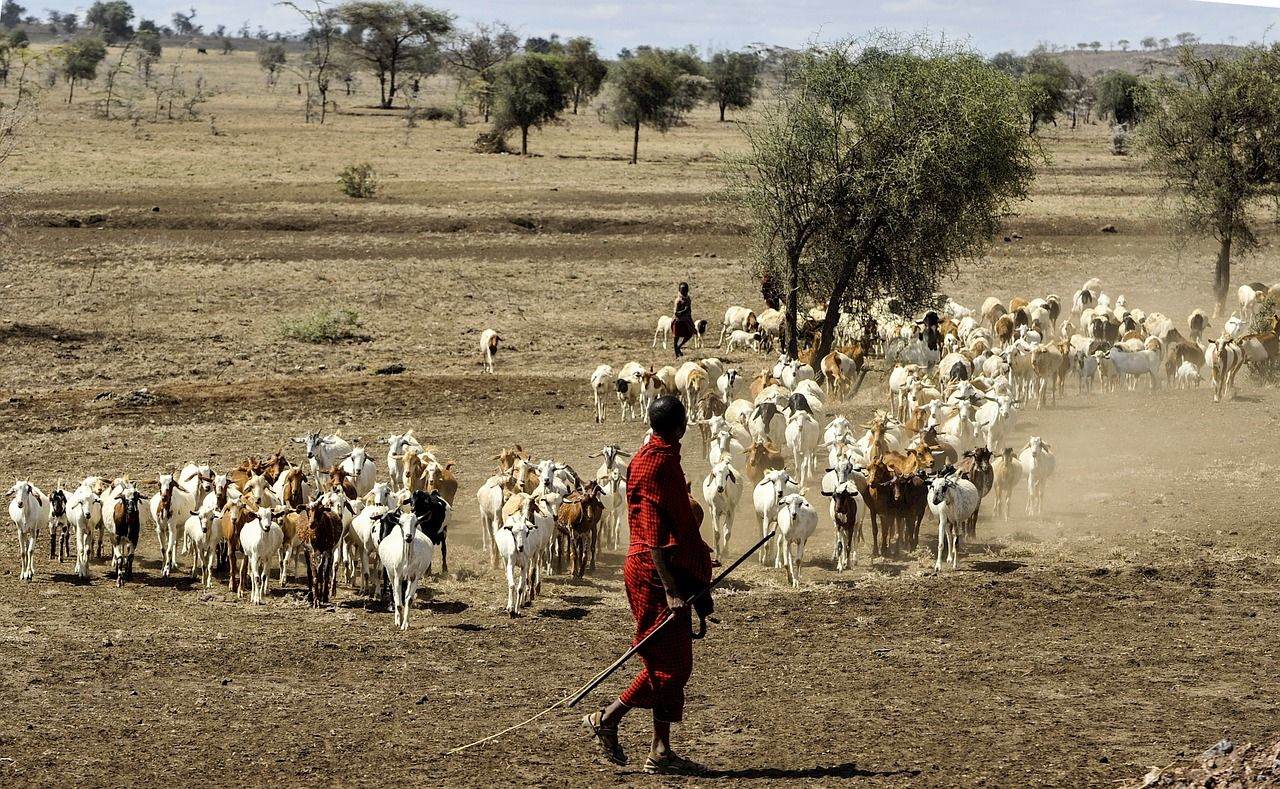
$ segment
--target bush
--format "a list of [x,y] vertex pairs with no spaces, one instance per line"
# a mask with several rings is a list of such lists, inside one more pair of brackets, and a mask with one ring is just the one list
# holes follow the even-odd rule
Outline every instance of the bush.
[[1115,128],[1112,140],[1112,149],[1113,155],[1124,156],[1128,154],[1129,150],[1129,132],[1124,124],[1118,124]]
[[370,163],[363,163],[356,165],[348,166],[339,175],[339,181],[345,194],[352,198],[365,199],[373,198],[376,194],[378,187],[375,171]]
[[349,341],[368,340],[368,336],[357,331],[361,328],[358,314],[354,311],[346,309],[331,311],[317,311],[308,316],[291,321],[285,321],[280,328],[280,333],[284,338],[315,344],[332,344]]
[[506,132],[495,129],[480,133],[472,145],[472,151],[477,153],[494,154],[501,154],[510,152],[506,144]]
[[453,121],[455,118],[455,111],[451,108],[435,106],[429,106],[419,110],[418,117],[427,121]]

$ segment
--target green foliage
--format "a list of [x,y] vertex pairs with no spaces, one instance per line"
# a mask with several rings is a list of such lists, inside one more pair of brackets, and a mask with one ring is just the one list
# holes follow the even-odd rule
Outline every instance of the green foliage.
[[1131,125],[1139,120],[1138,108],[1141,85],[1136,76],[1125,71],[1113,70],[1103,75],[1097,83],[1098,108],[1100,112],[1107,113],[1113,117],[1116,123]]
[[753,101],[758,79],[760,60],[754,54],[741,52],[722,52],[714,55],[709,65],[710,92],[711,100],[719,107],[720,119],[723,122],[726,109],[738,110],[750,107]]
[[1025,70],[1021,85],[1023,99],[1030,116],[1030,130],[1033,134],[1041,123],[1056,123],[1056,115],[1066,107],[1072,74],[1064,62],[1043,52],[1038,52],[1026,57]]
[[96,30],[107,44],[113,44],[129,40],[133,35],[131,24],[134,14],[132,6],[124,0],[99,0],[90,7],[85,16],[85,23]]
[[334,344],[344,342],[368,340],[368,336],[359,331],[362,327],[357,312],[347,309],[338,310],[320,310],[303,317],[282,322],[279,330],[282,337],[302,342],[317,344]]
[[62,65],[61,69],[63,76],[70,81],[95,79],[97,68],[107,54],[106,45],[102,39],[89,37],[77,39],[62,46]]
[[642,124],[661,132],[665,132],[679,121],[683,112],[687,111],[687,91],[682,94],[681,75],[689,73],[678,66],[676,59],[661,51],[648,49],[616,62],[611,69],[608,77],[612,91],[608,118],[615,128],[628,127],[634,130],[631,163],[637,162],[639,133]]
[[528,155],[527,138],[529,128],[541,128],[544,123],[556,119],[569,103],[571,90],[562,60],[558,55],[527,54],[511,59],[499,67],[494,83],[495,111],[495,126],[498,130],[521,129],[521,155]]
[[1230,59],[1198,55],[1187,46],[1180,51],[1181,75],[1156,79],[1140,96],[1140,139],[1152,170],[1160,177],[1165,194],[1175,201],[1177,219],[1185,232],[1196,235],[1210,235],[1220,243],[1213,290],[1220,305],[1225,302],[1230,285],[1230,263],[1233,247],[1244,252],[1257,246],[1249,209],[1266,198],[1275,196],[1280,185],[1280,47],[1247,49]]
[[577,114],[580,104],[588,102],[599,93],[609,69],[600,57],[592,40],[585,37],[576,37],[569,40],[565,47],[564,65],[566,74],[569,80],[573,113]]
[[338,179],[344,193],[350,197],[360,199],[370,199],[376,196],[378,186],[376,174],[372,165],[367,162],[346,167],[339,175]]
[[287,52],[283,43],[272,43],[265,46],[258,51],[257,60],[260,67],[273,77],[287,61]]
[[429,66],[440,63],[440,39],[453,29],[452,17],[446,12],[402,0],[349,0],[336,7],[338,20],[348,26],[348,34],[343,39],[353,55],[369,64],[379,81],[381,92],[381,106],[388,109],[392,106],[399,86],[398,77],[403,70],[412,70],[420,74],[430,74]]
[[[754,241],[757,274],[770,274],[791,294],[787,303],[790,351],[796,352],[795,324],[801,298],[842,307],[892,294],[910,308],[933,301],[943,278],[954,273],[958,261],[979,259],[1013,201],[1023,198],[1033,177],[1037,148],[1023,127],[1024,108],[1012,79],[970,53],[929,43],[879,38],[867,43],[847,42],[808,50],[794,64],[777,103],[765,108],[757,121],[745,127],[749,152],[725,159],[728,183],[725,196],[735,217],[749,221]],[[827,310],[819,353],[828,349],[839,309]]]
[[0,5],[0,26],[12,29],[22,22],[23,17],[27,9],[12,0],[5,0]]
[[1130,135],[1127,128],[1124,124],[1117,124],[1113,132],[1112,141],[1112,151],[1113,155],[1124,156],[1129,153],[1130,145]]

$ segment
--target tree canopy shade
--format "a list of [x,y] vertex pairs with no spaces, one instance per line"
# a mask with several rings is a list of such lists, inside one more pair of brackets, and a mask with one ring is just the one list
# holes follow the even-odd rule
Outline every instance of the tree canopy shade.
[[687,100],[687,93],[682,93],[680,78],[684,73],[667,54],[654,50],[647,50],[616,62],[610,70],[608,78],[612,86],[609,118],[615,128],[627,127],[633,129],[633,145],[630,163],[635,164],[638,160],[638,146],[641,125],[645,125],[664,133],[679,120]]
[[1213,287],[1218,310],[1223,309],[1230,285],[1230,267],[1233,250],[1246,251],[1258,246],[1248,211],[1251,207],[1280,192],[1280,48],[1248,48],[1231,59],[1199,56],[1188,46],[1179,51],[1180,76],[1158,78],[1142,96],[1139,140],[1149,157],[1149,166],[1161,177],[1165,194],[1175,201],[1177,221],[1188,234],[1212,236],[1219,245]]
[[416,67],[421,72],[424,65],[437,57],[440,39],[452,30],[452,19],[449,13],[402,0],[349,0],[336,8],[339,21],[349,27],[349,35],[343,39],[354,55],[370,64],[379,81],[382,108],[390,108],[393,104],[398,86],[398,77],[403,69]]
[[554,120],[568,106],[570,89],[562,61],[558,56],[530,53],[510,59],[498,69],[494,87],[496,116],[495,123],[499,131],[518,128],[521,132],[521,155],[528,155],[528,132],[530,128],[541,128],[543,123]]
[[97,38],[81,38],[68,43],[62,47],[62,65],[61,70],[70,87],[68,99],[68,104],[73,100],[74,87],[77,80],[91,80],[96,78],[97,68],[107,54],[105,42]]
[[719,121],[724,122],[726,109],[740,110],[751,106],[758,79],[759,59],[751,53],[737,52],[722,52],[714,55],[709,65],[710,92],[713,100],[719,107]]
[[1097,81],[1097,97],[1100,112],[1111,114],[1116,123],[1133,124],[1139,119],[1138,109],[1141,84],[1135,75],[1122,71],[1114,70],[1106,73]]
[[958,261],[977,258],[1000,227],[1001,216],[1013,201],[1025,197],[1039,149],[1024,128],[1025,107],[1012,79],[972,54],[930,43],[879,38],[866,43],[848,42],[812,49],[799,55],[778,99],[744,127],[749,152],[724,159],[727,187],[723,195],[736,216],[748,219],[754,241],[757,271],[786,284],[787,347],[793,355],[798,352],[797,321],[802,297],[828,306],[816,345],[819,356],[827,353],[842,308],[891,295],[913,309],[932,303],[943,277],[954,272]]
[[131,24],[134,14],[132,6],[124,0],[98,0],[86,12],[85,23],[96,30],[107,44],[113,44],[130,39],[133,35]]
[[600,57],[592,40],[585,37],[576,37],[570,39],[565,46],[564,60],[566,73],[570,82],[572,101],[572,111],[576,116],[581,103],[588,102],[599,93],[609,69]]

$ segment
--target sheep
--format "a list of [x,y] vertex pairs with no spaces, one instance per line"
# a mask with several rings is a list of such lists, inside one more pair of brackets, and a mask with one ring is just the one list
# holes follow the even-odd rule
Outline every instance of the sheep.
[[820,438],[820,429],[816,420],[807,412],[797,410],[788,417],[785,430],[786,443],[791,450],[793,462],[796,468],[801,488],[807,486],[812,474],[815,454]]
[[780,539],[781,560],[787,570],[789,580],[792,587],[798,588],[800,584],[800,569],[807,540],[811,537],[816,530],[818,519],[817,510],[798,492],[782,497],[777,521]]
[[[785,470],[778,469],[767,472],[753,490],[753,504],[758,518],[761,524],[761,538],[776,530],[783,497],[801,491]],[[759,563],[767,565],[770,546],[766,545],[759,553]],[[777,551],[774,558],[775,566],[781,566],[781,552]]]
[[1056,460],[1051,451],[1050,445],[1038,436],[1032,436],[1025,447],[1019,454],[1018,460],[1027,477],[1028,499],[1026,511],[1028,515],[1040,515],[1043,511],[1043,498],[1047,482],[1054,472]]
[[713,465],[702,484],[703,497],[711,512],[715,552],[718,557],[728,547],[737,504],[742,494],[743,486],[740,472],[727,461],[722,461]]
[[[250,602],[254,604],[264,604],[269,582],[269,567],[272,560],[278,558],[283,545],[284,533],[279,522],[285,510],[261,507],[257,514],[257,518],[248,522],[241,530],[240,544],[245,554],[251,588]],[[243,595],[243,584],[239,593]]]
[[523,514],[512,514],[494,532],[494,542],[497,548],[497,552],[506,568],[508,591],[506,609],[510,617],[516,617],[528,594],[529,566],[532,560],[526,547],[532,526],[525,518]]
[[972,482],[954,475],[954,469],[949,467],[946,472],[932,481],[929,488],[928,503],[930,509],[938,519],[939,526],[937,549],[935,561],[935,572],[940,572],[949,547],[949,558],[953,571],[957,567],[959,538],[967,523],[975,516],[980,500],[979,492]]
[[51,506],[49,498],[36,486],[25,480],[17,480],[7,493],[14,497],[9,504],[9,514],[18,531],[20,571],[20,580],[31,582],[34,577],[35,555],[36,544],[40,536],[49,526],[51,514]]
[[605,400],[606,394],[615,384],[616,376],[612,367],[607,364],[599,364],[590,377],[590,384],[592,389],[595,409],[594,421],[601,425],[605,420]]
[[217,550],[217,546],[221,539],[221,530],[216,527],[214,521],[220,514],[211,508],[190,512],[184,523],[184,532],[188,541],[192,548],[191,576],[195,577],[201,572],[201,582],[205,588],[212,588],[213,572]]
[[496,331],[490,328],[486,328],[482,333],[480,339],[480,344],[482,352],[483,366],[483,371],[490,374],[494,374],[494,359],[499,348],[499,343],[503,340]]
[[1184,360],[1175,372],[1176,387],[1183,389],[1199,388],[1203,379],[1200,371],[1194,363],[1189,360]]
[[673,321],[672,316],[667,315],[663,315],[658,318],[651,348],[657,348],[660,341],[664,350],[668,349],[668,343],[671,338]]
[[759,330],[759,322],[754,312],[748,308],[740,306],[731,306],[726,309],[718,342],[718,346],[724,346],[727,334],[730,338],[730,344],[729,349],[733,347],[732,337],[740,332],[745,335],[752,336]]
[[410,513],[394,511],[383,516],[378,523],[377,532],[378,538],[377,549],[378,557],[387,574],[391,587],[394,621],[399,630],[406,631],[409,625],[409,615],[420,578],[425,575],[431,566],[435,547],[426,534],[415,525],[416,517]]

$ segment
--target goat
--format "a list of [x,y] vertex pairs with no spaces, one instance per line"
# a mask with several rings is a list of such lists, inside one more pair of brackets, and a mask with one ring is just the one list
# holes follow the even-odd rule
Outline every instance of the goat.
[[830,491],[823,490],[821,494],[831,499],[829,508],[836,535],[835,553],[836,557],[836,570],[840,572],[857,563],[857,551],[855,546],[861,543],[862,536],[857,517],[857,500],[860,495],[853,480],[839,483]]
[[958,558],[958,546],[961,533],[965,530],[967,523],[976,516],[980,498],[978,491],[972,482],[954,475],[954,469],[948,469],[946,473],[934,479],[929,487],[928,503],[930,509],[938,519],[939,525],[937,550],[935,561],[935,572],[941,571],[944,559],[948,554],[952,569],[956,569]]
[[589,557],[591,572],[595,570],[600,518],[603,512],[599,486],[591,481],[583,489],[569,494],[556,510],[559,527],[568,534],[572,576],[580,579],[585,574]]
[[385,441],[388,447],[387,458],[387,472],[392,490],[397,492],[403,484],[403,456],[410,449],[421,450],[421,445],[413,435],[414,430],[410,429],[403,434],[391,434]]
[[[790,494],[801,492],[799,488],[785,470],[774,470],[765,474],[763,479],[753,488],[753,503],[756,514],[761,524],[761,538],[776,530],[783,499]],[[759,561],[767,566],[771,546],[767,545],[759,552]],[[781,551],[777,550],[774,557],[775,566],[781,566]]]
[[133,559],[138,543],[141,521],[139,503],[144,497],[131,483],[127,483],[115,494],[112,516],[113,536],[113,566],[118,587],[122,587],[126,580],[132,580],[133,570]]
[[70,533],[71,529],[67,514],[67,494],[63,488],[63,484],[60,480],[51,494],[49,494],[50,512],[50,560],[56,558],[61,564],[70,554]]
[[530,591],[528,587],[531,557],[527,549],[530,532],[533,527],[525,518],[523,514],[514,514],[505,519],[499,528],[495,529],[493,538],[497,552],[506,568],[508,590],[506,610],[511,617],[517,617]]
[[[254,604],[263,604],[269,587],[269,567],[272,559],[278,559],[284,540],[284,533],[281,523],[277,522],[284,514],[285,510],[261,507],[256,514],[255,518],[243,526],[240,535],[240,544],[245,554],[251,588],[249,601]],[[243,585],[239,591],[243,595]]]
[[395,626],[402,631],[408,630],[409,616],[420,578],[427,573],[432,563],[434,548],[432,540],[415,525],[419,518],[415,514],[393,511],[382,516],[378,523],[376,533],[378,537],[377,548],[378,556],[390,582]]
[[737,504],[742,494],[743,486],[739,472],[726,460],[713,465],[702,484],[703,497],[710,510],[712,518],[714,548],[718,557],[728,547]]
[[1028,489],[1027,515],[1040,515],[1043,511],[1043,498],[1047,482],[1055,470],[1056,460],[1052,454],[1050,445],[1037,436],[1032,436],[1025,447],[1019,454],[1018,460],[1027,477]]
[[[293,442],[303,445],[306,449],[313,477],[319,481],[322,470],[331,469],[352,453],[352,445],[338,434],[323,435],[318,432],[313,432],[306,435],[292,438]],[[244,484],[240,483],[241,489],[244,490]]]
[[591,376],[590,383],[593,394],[595,410],[595,422],[602,424],[605,420],[605,404],[604,399],[608,390],[615,385],[617,379],[612,367],[606,364],[599,364]]
[[806,544],[816,530],[818,518],[816,509],[807,501],[803,495],[797,492],[782,498],[777,518],[780,541],[781,560],[787,570],[789,580],[792,587],[798,588],[800,584],[800,569]]
[[212,509],[202,509],[197,511],[190,511],[184,523],[184,533],[192,551],[191,575],[196,578],[199,573],[200,583],[206,588],[211,588],[217,545],[220,541],[221,533],[214,523],[219,513]]
[[42,532],[49,527],[51,512],[50,500],[38,487],[25,480],[17,480],[7,493],[13,497],[9,504],[9,515],[17,528],[19,544],[20,580],[31,582],[34,577],[35,555],[36,544]]
[[499,343],[503,340],[494,329],[486,329],[481,333],[480,342],[483,360],[483,371],[490,374],[494,374],[494,360],[499,348]]

